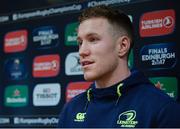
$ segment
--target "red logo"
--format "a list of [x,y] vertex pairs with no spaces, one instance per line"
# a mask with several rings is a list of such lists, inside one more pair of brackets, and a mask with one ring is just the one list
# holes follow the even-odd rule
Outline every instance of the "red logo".
[[71,82],[73,83],[69,83],[66,90],[66,102],[69,102],[72,98],[81,93],[86,91],[86,89],[88,89],[92,83],[93,82]]
[[7,53],[17,52],[24,51],[26,49],[28,40],[27,37],[27,30],[18,30],[20,31],[16,31],[10,32],[5,35],[4,42],[4,52]]
[[175,11],[171,9],[170,10],[166,10],[150,12],[144,14],[141,18],[139,26],[140,34],[141,37],[145,37],[156,36],[165,35],[169,34],[173,32],[175,27]]
[[57,54],[53,55],[46,55],[35,57],[34,61],[33,62],[33,77],[52,77],[57,76],[60,70],[60,59],[59,55],[55,55]]

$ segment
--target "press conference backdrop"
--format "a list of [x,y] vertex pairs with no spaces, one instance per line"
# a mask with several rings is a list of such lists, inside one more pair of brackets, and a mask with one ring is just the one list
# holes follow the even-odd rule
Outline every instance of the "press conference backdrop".
[[158,89],[159,88],[176,100],[179,101],[180,97],[179,82],[180,74],[178,50],[179,46],[178,32],[180,29],[179,24],[180,16],[178,8],[178,2],[174,0],[94,0],[84,2],[68,4],[33,10],[29,10],[0,16],[0,90],[0,127],[55,127],[58,122],[58,116],[64,104],[76,95],[86,90],[92,82],[85,82],[83,78],[83,73],[79,62],[78,47],[76,41],[77,34],[76,31],[78,24],[77,17],[83,9],[94,6],[104,4],[123,10],[129,15],[133,23],[135,31],[135,45],[130,55],[128,64],[130,68],[136,67],[145,73]]

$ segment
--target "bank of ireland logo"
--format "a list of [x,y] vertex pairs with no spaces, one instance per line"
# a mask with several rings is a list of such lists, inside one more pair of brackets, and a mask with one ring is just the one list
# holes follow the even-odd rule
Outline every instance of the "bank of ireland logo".
[[65,35],[65,44],[68,46],[73,45],[77,45],[77,32],[78,22],[73,23],[69,24],[66,26]]
[[126,111],[120,114],[117,121],[117,124],[121,126],[119,127],[123,127],[134,128],[138,123],[138,121],[136,121],[136,111],[134,110],[130,110]]
[[65,71],[66,75],[83,75],[83,72],[81,67],[79,53],[77,52],[72,52],[74,53],[69,53],[66,58],[65,63]]
[[86,114],[87,113],[82,113],[80,112],[76,114],[74,121],[77,122],[84,122]]
[[27,86],[23,85],[14,85],[12,86],[8,86],[5,90],[5,94],[4,101],[5,99],[4,103],[5,101],[5,106],[12,107],[19,107],[26,106],[28,102],[28,90]]
[[177,98],[178,86],[177,79],[174,77],[153,77],[149,78],[152,83],[158,88],[162,90],[166,93],[171,97],[175,99]]

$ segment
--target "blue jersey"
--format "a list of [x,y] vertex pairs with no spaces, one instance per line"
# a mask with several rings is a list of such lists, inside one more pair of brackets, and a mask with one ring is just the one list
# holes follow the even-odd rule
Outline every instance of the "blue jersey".
[[134,70],[128,78],[112,86],[107,88],[99,89],[95,88],[95,83],[85,92],[75,97],[68,103],[64,107],[60,115],[58,127],[62,127],[63,128],[67,127],[69,128],[73,127],[78,128],[115,128],[129,128],[131,127],[136,128],[141,127],[145,128],[160,127],[180,127],[180,105],[162,91],[157,88],[151,83],[149,81],[140,71]]

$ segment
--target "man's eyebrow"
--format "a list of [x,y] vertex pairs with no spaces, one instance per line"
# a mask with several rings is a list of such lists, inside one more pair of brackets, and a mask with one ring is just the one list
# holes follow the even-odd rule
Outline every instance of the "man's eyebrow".
[[[98,34],[93,32],[91,33],[89,33],[85,35],[85,37],[96,36],[98,36]],[[81,37],[79,36],[78,35],[76,39],[78,40],[81,40]]]

